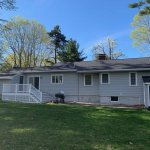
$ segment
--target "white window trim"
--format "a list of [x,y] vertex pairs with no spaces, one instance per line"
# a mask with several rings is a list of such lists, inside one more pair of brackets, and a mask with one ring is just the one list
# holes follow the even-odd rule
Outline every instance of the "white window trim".
[[[93,86],[93,74],[84,74],[84,86]],[[91,85],[86,85],[85,82],[85,76],[87,75],[91,75]]]
[[41,81],[40,76],[36,75],[31,75],[33,76],[28,76],[28,85],[29,83],[29,78],[31,77],[36,78],[34,77],[39,77],[39,89],[37,90],[40,90],[40,79]]
[[[110,84],[110,73],[101,73],[101,84],[108,85],[106,84]],[[104,83],[102,82],[102,78],[103,74],[108,74],[108,83]]]
[[[63,74],[51,74],[51,84],[57,84],[55,85],[63,84]],[[53,83],[52,80],[52,76],[62,76],[62,82],[60,83]]]
[[[137,86],[137,72],[129,72],[129,86]],[[136,80],[135,79],[136,83],[135,85],[131,85],[131,73],[135,73],[135,78]]]
[[[111,96],[110,98],[110,102],[113,103],[119,103],[119,96]],[[118,97],[118,101],[111,101],[111,97]]]

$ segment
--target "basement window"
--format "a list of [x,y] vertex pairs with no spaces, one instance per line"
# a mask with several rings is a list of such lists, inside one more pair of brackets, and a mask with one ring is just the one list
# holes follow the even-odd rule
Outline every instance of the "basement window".
[[111,96],[111,101],[114,102],[118,102],[119,101],[118,96]]

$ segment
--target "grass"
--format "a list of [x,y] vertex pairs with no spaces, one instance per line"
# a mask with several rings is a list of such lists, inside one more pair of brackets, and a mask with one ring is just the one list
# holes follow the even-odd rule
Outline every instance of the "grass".
[[129,109],[109,108],[90,106],[65,105],[53,104],[48,105],[44,104],[41,105],[9,103],[4,103],[0,102],[0,150],[150,150],[150,112],[144,109],[137,110],[135,109]]

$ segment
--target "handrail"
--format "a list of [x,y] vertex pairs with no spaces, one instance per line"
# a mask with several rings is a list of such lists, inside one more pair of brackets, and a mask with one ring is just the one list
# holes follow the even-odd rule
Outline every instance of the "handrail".
[[2,93],[10,93],[14,94],[12,93],[17,94],[17,93],[19,94],[24,93],[24,94],[26,93],[33,97],[34,97],[35,101],[42,102],[42,92],[34,87],[33,85],[29,84],[3,84],[3,88]]
[[30,86],[31,90],[30,88],[30,93],[34,95],[34,97],[36,97],[41,103],[42,99],[42,92],[34,87],[33,85]]

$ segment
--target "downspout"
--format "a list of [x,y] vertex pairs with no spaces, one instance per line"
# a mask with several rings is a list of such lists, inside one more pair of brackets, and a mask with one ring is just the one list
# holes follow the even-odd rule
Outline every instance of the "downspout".
[[99,105],[101,105],[100,92],[101,80],[101,74],[99,72],[99,83],[98,81],[99,85],[98,87],[99,89],[98,88],[99,95]]
[[145,84],[143,82],[143,86],[144,98],[144,107],[145,105],[145,98],[146,100],[145,91]]

